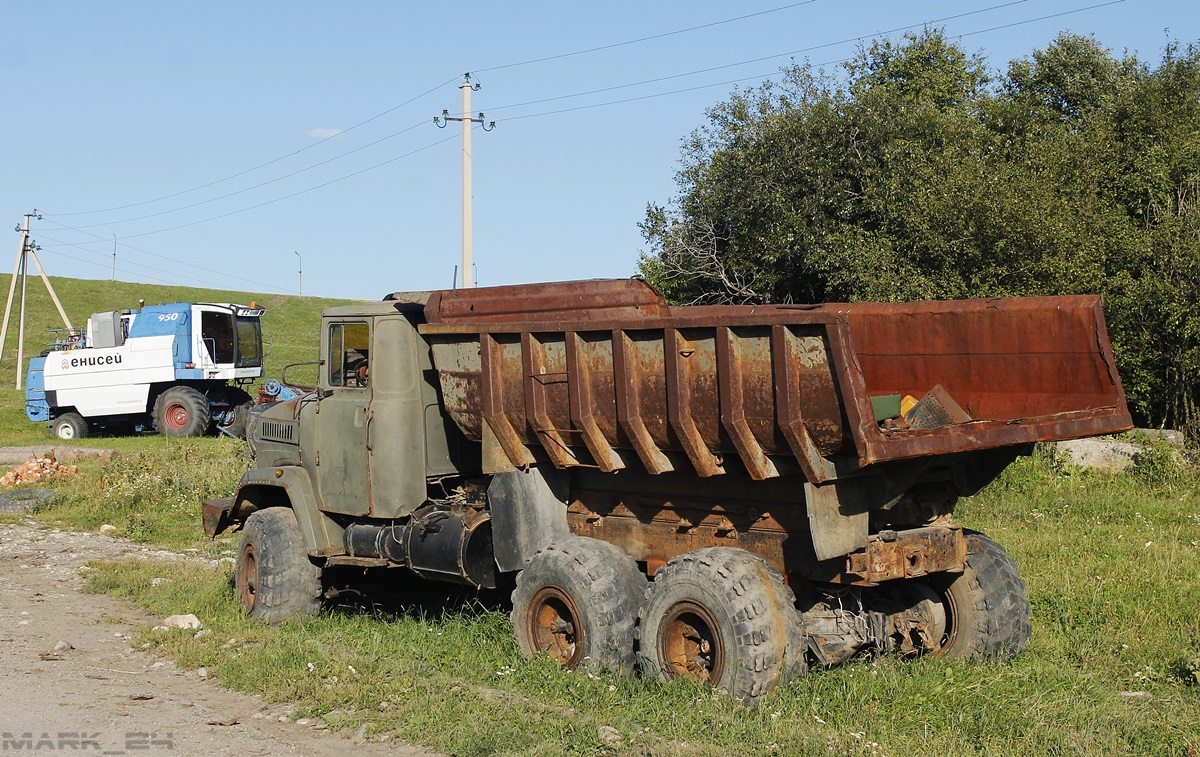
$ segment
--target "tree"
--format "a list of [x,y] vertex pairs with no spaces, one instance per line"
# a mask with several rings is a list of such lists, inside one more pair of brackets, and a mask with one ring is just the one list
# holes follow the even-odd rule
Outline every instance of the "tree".
[[1132,57],[1116,58],[1090,37],[1064,34],[992,79],[982,58],[968,54],[933,29],[896,41],[878,41],[849,61],[842,79],[804,65],[789,67],[780,81],[735,93],[707,112],[707,123],[686,140],[677,180],[679,194],[668,207],[650,204],[641,227],[649,246],[640,263],[642,273],[674,302],[897,300],[1105,292],[1115,351],[1137,421],[1197,429],[1200,368],[1200,214],[1197,210],[1200,161],[1200,50],[1170,46],[1154,70]]

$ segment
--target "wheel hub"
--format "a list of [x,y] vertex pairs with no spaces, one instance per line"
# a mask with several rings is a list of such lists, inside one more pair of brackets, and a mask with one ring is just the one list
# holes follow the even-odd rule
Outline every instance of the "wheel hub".
[[555,660],[566,669],[575,668],[582,660],[583,645],[577,630],[580,626],[578,609],[569,595],[558,587],[548,586],[538,591],[530,604],[527,633],[534,650]]
[[672,606],[665,615],[659,631],[657,642],[659,657],[666,665],[666,672],[670,677],[685,678],[699,682],[714,684],[721,679],[725,662],[724,645],[716,619],[708,609],[694,602],[681,602]]
[[189,415],[188,408],[181,403],[172,403],[166,409],[164,415],[164,420],[167,426],[173,430],[180,430],[186,427],[188,423]]
[[239,603],[247,614],[251,614],[255,606],[258,574],[256,553],[252,546],[248,545],[243,549],[238,565],[238,595]]

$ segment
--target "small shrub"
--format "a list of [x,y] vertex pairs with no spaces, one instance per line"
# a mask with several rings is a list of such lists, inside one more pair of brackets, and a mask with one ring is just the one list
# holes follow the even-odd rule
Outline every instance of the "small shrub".
[[1133,439],[1142,449],[1134,457],[1133,475],[1144,481],[1153,485],[1170,486],[1181,483],[1187,477],[1189,470],[1181,451],[1164,440],[1135,433]]

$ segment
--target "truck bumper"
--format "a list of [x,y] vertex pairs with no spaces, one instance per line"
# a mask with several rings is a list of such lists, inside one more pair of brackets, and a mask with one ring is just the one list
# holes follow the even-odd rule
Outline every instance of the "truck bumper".
[[202,505],[202,519],[204,531],[209,538],[213,538],[217,535],[233,529],[239,525],[232,517],[232,512],[235,506],[235,499],[230,497],[204,501]]

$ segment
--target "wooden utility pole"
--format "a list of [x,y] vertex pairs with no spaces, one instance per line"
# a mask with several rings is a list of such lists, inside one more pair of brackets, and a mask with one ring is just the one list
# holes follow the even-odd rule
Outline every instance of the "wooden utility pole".
[[21,286],[18,325],[16,374],[15,389],[21,389],[23,380],[22,371],[24,360],[24,338],[26,311],[28,266],[31,258],[59,314],[68,330],[73,328],[36,254],[36,247],[29,238],[29,225],[31,217],[42,218],[36,211],[24,214],[24,224],[15,229],[21,233],[21,243],[14,268],[4,314],[3,325],[0,329],[0,361],[3,356],[18,277],[20,278]]
[[479,113],[477,118],[471,118],[471,91],[478,91],[481,85],[477,82],[472,83],[468,72],[460,86],[462,94],[462,117],[450,117],[448,110],[444,109],[441,117],[434,117],[434,123],[440,128],[444,128],[449,121],[461,121],[463,130],[462,139],[462,253],[463,287],[471,289],[474,285],[473,263],[472,172],[471,132],[474,124],[480,124],[484,131],[489,131],[496,126],[494,120],[485,124],[483,111]]

